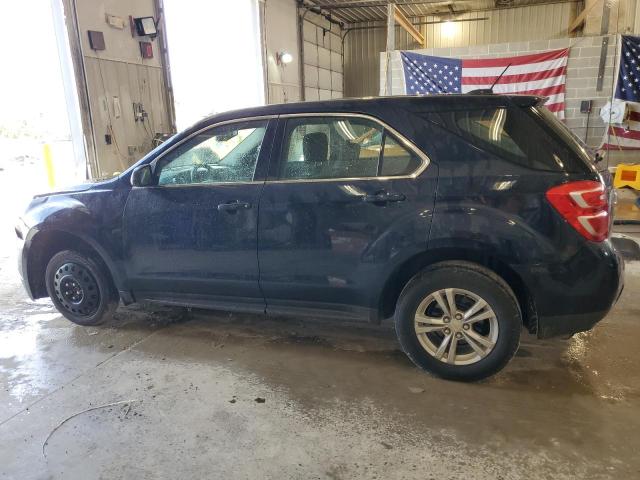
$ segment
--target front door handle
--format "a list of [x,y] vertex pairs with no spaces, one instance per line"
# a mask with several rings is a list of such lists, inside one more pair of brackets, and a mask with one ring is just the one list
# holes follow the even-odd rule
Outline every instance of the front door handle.
[[397,202],[404,201],[406,198],[404,194],[398,193],[391,193],[383,191],[373,194],[368,194],[363,196],[363,201],[370,203],[375,203],[382,204],[390,202]]
[[251,208],[251,204],[246,202],[236,201],[222,203],[217,205],[217,209],[220,211],[224,211],[226,212],[233,213],[239,210],[243,210]]

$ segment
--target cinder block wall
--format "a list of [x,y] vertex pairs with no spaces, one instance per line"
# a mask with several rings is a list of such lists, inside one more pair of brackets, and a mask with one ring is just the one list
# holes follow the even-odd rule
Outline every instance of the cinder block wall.
[[[468,47],[413,50],[417,53],[436,56],[462,58],[484,58],[522,55],[550,50],[570,47],[567,74],[565,104],[565,122],[572,131],[591,146],[598,147],[601,143],[607,127],[600,118],[600,110],[612,97],[616,79],[620,37],[616,35],[608,35],[609,41],[606,58],[603,87],[601,91],[596,91],[596,87],[601,48],[603,36],[581,37],[494,44]],[[380,95],[405,95],[405,87],[401,61],[399,51],[392,51],[390,57],[389,65],[392,76],[390,92],[386,89],[387,69],[386,52],[381,53]],[[627,152],[611,152],[610,165],[623,161],[640,161],[640,153]],[[589,118],[589,125],[587,131],[587,114],[580,113],[580,104],[581,100],[593,100],[593,110]]]

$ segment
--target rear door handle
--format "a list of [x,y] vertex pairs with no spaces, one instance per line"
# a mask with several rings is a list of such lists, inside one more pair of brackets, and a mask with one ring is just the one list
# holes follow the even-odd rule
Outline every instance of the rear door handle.
[[382,191],[374,194],[368,194],[363,196],[363,201],[370,203],[380,203],[397,202],[404,201],[406,198],[404,194],[398,193],[391,193]]
[[239,210],[243,210],[251,208],[251,204],[246,202],[236,201],[222,203],[217,205],[217,209],[220,211],[223,211],[231,213]]

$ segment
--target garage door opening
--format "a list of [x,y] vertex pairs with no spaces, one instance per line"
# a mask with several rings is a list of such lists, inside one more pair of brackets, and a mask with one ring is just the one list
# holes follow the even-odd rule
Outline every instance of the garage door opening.
[[211,114],[227,110],[264,104],[264,85],[261,50],[258,2],[254,0],[218,1],[197,1],[165,0],[164,5],[166,14],[165,18],[176,114],[176,122],[179,130]]

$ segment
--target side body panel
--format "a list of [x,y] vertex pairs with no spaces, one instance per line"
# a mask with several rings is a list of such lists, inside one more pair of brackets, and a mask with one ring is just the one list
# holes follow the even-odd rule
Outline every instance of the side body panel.
[[[241,297],[252,303],[263,305],[258,283],[257,246],[257,207],[263,183],[234,185],[133,188],[126,205],[123,223],[126,270],[130,286],[137,298],[153,299],[181,295],[196,295],[206,297]],[[232,202],[243,202],[251,206],[243,210],[230,212],[217,210],[219,205]]]
[[264,298],[259,286],[257,243],[258,208],[270,155],[276,121],[271,119],[261,146],[253,181],[240,182],[132,187],[123,215],[123,238],[127,277],[136,298],[186,305],[264,312]]
[[[439,168],[431,162],[418,178],[390,178],[278,181],[276,174],[282,146],[276,143],[267,181],[260,202],[259,231],[259,250],[260,282],[269,314],[308,313],[323,316],[337,316],[355,319],[376,320],[384,286],[395,270],[410,258],[426,250]],[[402,121],[407,113],[383,111],[366,112],[397,128],[403,136],[407,127]],[[405,195],[404,201],[375,204],[364,201],[364,196],[383,192]],[[276,140],[281,141],[285,119],[281,119]]]
[[[368,319],[377,312],[381,292],[387,280],[397,267],[413,256],[425,250],[432,213],[437,169],[431,165],[421,178],[383,181],[366,180],[307,183],[266,183],[260,206],[259,233],[259,255],[261,286],[266,299],[268,312],[274,314],[310,311],[319,309],[349,317]],[[407,197],[404,202],[377,205],[363,202],[362,196],[376,192],[383,188],[389,192],[402,193]]]

